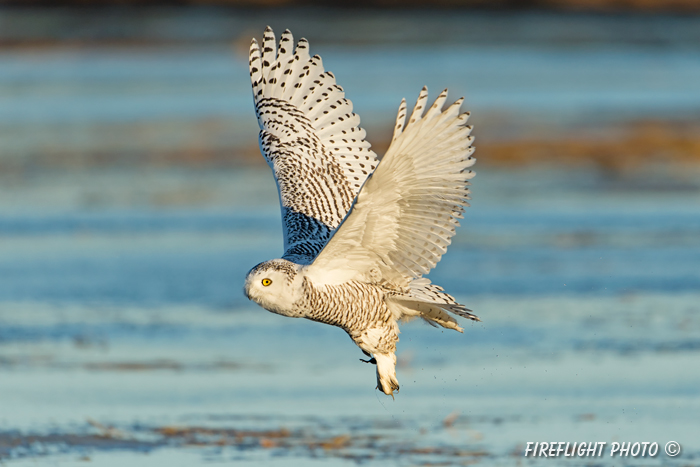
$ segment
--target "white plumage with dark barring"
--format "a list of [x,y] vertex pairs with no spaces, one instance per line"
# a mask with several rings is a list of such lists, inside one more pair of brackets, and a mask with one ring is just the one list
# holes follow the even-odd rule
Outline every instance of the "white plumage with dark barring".
[[254,39],[250,49],[250,72],[257,118],[260,126],[259,145],[277,181],[283,220],[285,254],[280,258],[258,264],[247,275],[244,289],[247,297],[269,311],[291,317],[301,317],[343,328],[376,366],[378,388],[389,396],[399,389],[395,371],[399,321],[419,317],[431,324],[463,332],[452,314],[478,321],[478,317],[425,277],[445,253],[469,199],[469,180],[473,177],[472,138],[467,121],[470,113],[459,113],[463,98],[444,109],[447,89],[428,107],[428,90],[423,87],[413,111],[408,116],[405,100],[401,102],[391,144],[381,161],[371,149],[351,104],[331,73],[324,70],[320,56],[310,56],[308,42],[301,38],[295,49],[291,32],[284,31],[277,46],[273,31],[267,27],[261,49]]

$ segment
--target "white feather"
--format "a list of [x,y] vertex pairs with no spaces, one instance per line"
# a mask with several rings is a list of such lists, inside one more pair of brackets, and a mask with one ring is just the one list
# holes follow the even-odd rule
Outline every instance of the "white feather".
[[381,279],[400,287],[406,287],[414,280],[428,273],[439,261],[450,243],[464,208],[468,205],[468,181],[474,175],[468,168],[473,164],[470,132],[471,128],[466,126],[467,114],[458,114],[461,100],[441,112],[441,106],[446,98],[446,91],[441,94],[432,108],[424,115],[427,91],[423,88],[407,125],[402,131],[401,116],[405,111],[404,103],[400,108],[395,137],[382,161],[362,189],[350,213],[323,250],[308,268],[308,274],[320,283],[328,283],[332,280],[370,280],[370,271],[379,271]]
[[285,257],[307,265],[322,248],[346,215],[365,180],[376,167],[379,160],[365,139],[365,131],[359,128],[360,120],[332,73],[325,71],[320,56],[309,57],[307,40],[301,39],[294,51],[292,33],[286,30],[280,38],[279,48],[273,32],[269,27],[265,30],[262,48],[253,40],[250,51],[250,72],[256,113],[260,127],[260,148],[274,173],[278,186],[283,217],[285,246]]

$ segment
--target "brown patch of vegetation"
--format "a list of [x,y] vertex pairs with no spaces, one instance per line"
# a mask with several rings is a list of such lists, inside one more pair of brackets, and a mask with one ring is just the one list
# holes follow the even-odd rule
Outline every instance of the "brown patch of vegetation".
[[[658,165],[684,167],[700,165],[700,121],[657,121],[649,120],[632,122],[609,127],[580,130],[559,130],[549,129],[543,134],[540,127],[538,136],[500,137],[496,131],[485,135],[479,130],[499,128],[500,122],[491,122],[475,128],[478,166],[493,166],[511,168],[540,165],[566,167],[593,167],[612,172],[623,172]],[[246,166],[264,166],[265,162],[257,145],[244,138],[222,138],[233,123],[225,120],[209,120],[187,125],[180,123],[160,123],[137,130],[131,125],[103,129],[101,134],[109,132],[117,141],[134,141],[131,145],[105,141],[101,147],[96,144],[73,148],[70,141],[40,150],[33,148],[31,153],[0,156],[0,172],[15,173],[36,169],[52,169],[67,170],[109,167],[146,167],[231,168]],[[374,139],[372,149],[379,155],[385,154],[390,142],[390,132],[376,132],[383,137],[378,140]],[[159,147],[158,142],[185,132],[188,127],[192,134],[181,135],[180,145],[170,144],[168,148]],[[527,135],[527,127],[517,134]]]
[[403,440],[404,429],[401,425],[376,423],[368,425],[362,430],[352,430],[348,433],[329,434],[327,424],[313,424],[291,430],[285,428],[257,429],[239,429],[227,427],[183,426],[168,425],[157,427],[133,426],[122,429],[90,419],[88,423],[96,433],[38,435],[0,432],[0,464],[4,458],[45,455],[47,451],[44,446],[57,444],[82,449],[117,449],[149,451],[162,446],[175,447],[224,447],[243,451],[275,449],[277,455],[307,456],[316,459],[324,457],[348,459],[359,463],[372,459],[394,460],[401,457],[425,465],[465,465],[476,463],[492,454],[482,449],[476,449],[463,443],[416,446],[414,440]]
[[201,427],[179,427],[167,426],[153,430],[166,438],[173,440],[179,445],[194,446],[258,446],[264,449],[268,449],[280,447],[286,447],[288,443],[282,441],[292,436],[292,433],[286,429],[258,431],[229,429],[221,429]]
[[625,171],[662,164],[685,165],[700,165],[700,123],[686,123],[643,121],[628,125],[603,137],[596,137],[590,134],[570,134],[554,139],[524,139],[508,141],[488,141],[478,146],[477,155],[480,164],[508,167],[516,167],[541,164],[559,166],[592,166],[615,172]]

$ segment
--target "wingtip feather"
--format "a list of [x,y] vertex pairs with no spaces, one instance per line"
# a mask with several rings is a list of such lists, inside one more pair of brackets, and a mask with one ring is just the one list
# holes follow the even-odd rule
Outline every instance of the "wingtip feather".
[[404,128],[406,116],[406,99],[402,98],[397,115],[396,123],[395,126],[392,141],[397,139],[401,134]]

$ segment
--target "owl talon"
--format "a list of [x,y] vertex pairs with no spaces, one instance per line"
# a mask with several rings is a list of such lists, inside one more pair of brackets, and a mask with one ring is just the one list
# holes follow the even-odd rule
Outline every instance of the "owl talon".
[[375,358],[371,358],[370,360],[358,359],[361,361],[365,363],[368,363],[376,365],[377,363]]

